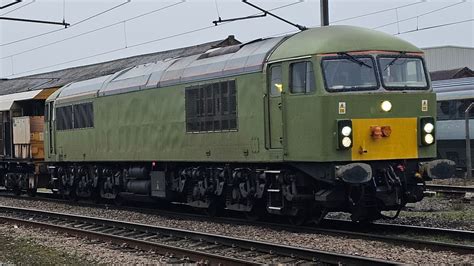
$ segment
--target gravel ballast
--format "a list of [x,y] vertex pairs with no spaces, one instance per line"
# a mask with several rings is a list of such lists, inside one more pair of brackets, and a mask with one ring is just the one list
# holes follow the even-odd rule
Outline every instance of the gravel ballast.
[[[299,233],[284,231],[280,231],[259,226],[239,225],[219,223],[180,218],[180,219],[163,216],[121,210],[85,207],[81,207],[62,203],[48,202],[43,201],[37,202],[30,200],[7,198],[0,198],[0,205],[29,208],[36,208],[42,210],[53,211],[125,221],[178,228],[256,240],[265,241],[287,245],[298,246],[355,255],[359,255],[408,263],[426,264],[437,263],[472,263],[474,260],[474,255],[462,255],[446,251],[433,251],[416,249],[399,245],[389,244],[384,242],[349,238],[348,237],[309,233]],[[97,255],[102,254],[107,252],[98,252]]]
[[[29,265],[91,265],[95,264],[132,265],[140,264],[141,265],[166,263],[166,258],[155,253],[136,250],[126,247],[83,238],[79,238],[48,230],[23,226],[18,226],[14,224],[5,223],[0,225],[0,235],[8,236],[11,243],[20,243],[23,245],[15,244],[11,246],[8,251],[15,256],[6,256],[7,263]],[[29,254],[24,254],[27,249]],[[1,257],[9,254],[3,254]]]

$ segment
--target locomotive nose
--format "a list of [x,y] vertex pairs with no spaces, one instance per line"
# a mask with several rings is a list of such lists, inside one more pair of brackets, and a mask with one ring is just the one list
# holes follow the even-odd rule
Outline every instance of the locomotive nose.
[[418,133],[417,124],[418,122],[416,117],[410,118],[374,118],[352,119],[353,131],[353,139],[352,160],[376,160],[399,159],[411,159],[418,158]]

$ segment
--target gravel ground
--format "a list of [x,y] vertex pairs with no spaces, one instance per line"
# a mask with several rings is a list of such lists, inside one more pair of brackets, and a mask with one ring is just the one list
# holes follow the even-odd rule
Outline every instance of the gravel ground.
[[401,224],[415,225],[435,227],[456,229],[465,230],[474,230],[474,201],[465,201],[461,198],[432,197],[430,198],[425,198],[420,202],[412,204],[407,204],[406,210],[401,212],[399,218],[392,220],[387,220],[387,222]]
[[436,184],[443,185],[462,186],[474,186],[474,180],[470,180],[462,178],[450,178],[448,179],[438,179],[427,182],[427,184]]
[[[470,230],[474,231],[474,200],[469,201],[465,201],[461,198],[449,198],[437,196],[435,197],[425,197],[422,201],[415,203],[409,203],[400,213],[399,218],[392,220],[388,219],[378,221],[387,223],[422,226],[464,230]],[[350,220],[350,214],[344,213],[331,213],[327,215],[328,218],[345,219]],[[389,216],[393,216],[396,212],[384,212],[385,215]]]
[[[190,219],[177,219],[155,215],[145,214],[128,211],[107,210],[95,208],[72,206],[60,203],[44,202],[39,203],[34,201],[6,198],[0,198],[0,205],[42,209],[43,210],[54,211],[91,216],[163,226],[199,231],[249,239],[266,241],[288,245],[292,245],[356,255],[361,255],[378,258],[398,261],[411,264],[470,263],[474,262],[474,255],[460,255],[445,251],[439,251],[435,252],[428,250],[422,250],[396,245],[389,244],[378,241],[371,241],[319,234],[298,233],[282,231],[256,226],[223,224],[204,221],[198,221]],[[104,255],[108,252],[94,252],[98,255]],[[73,243],[69,246],[75,246]]]
[[[59,233],[53,231],[10,224],[0,224],[0,234],[5,235],[11,238],[14,237],[17,242],[25,242],[34,247],[36,251],[42,251],[35,254],[27,254],[31,258],[22,259],[17,257],[22,255],[16,255],[9,263],[27,264],[72,265],[90,265],[99,264],[130,265],[141,264],[139,265],[165,263],[168,259],[152,252],[146,252],[118,246],[110,243],[98,242],[83,238],[79,238]],[[44,249],[53,249],[58,253],[65,253],[72,258],[76,258],[76,260],[61,261],[61,258],[51,258],[45,261]],[[14,250],[10,249],[9,252],[15,252],[26,249],[23,246]],[[34,248],[29,247],[30,251]]]

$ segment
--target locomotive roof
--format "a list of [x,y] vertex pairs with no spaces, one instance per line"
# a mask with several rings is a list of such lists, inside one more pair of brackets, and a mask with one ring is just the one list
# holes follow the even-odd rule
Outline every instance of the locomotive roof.
[[49,72],[4,80],[0,80],[0,95],[4,95],[28,91],[39,90],[49,88],[57,88],[73,82],[90,79],[115,73],[120,70],[138,65],[157,61],[172,57],[182,57],[196,54],[200,54],[214,47],[219,47],[233,45],[240,43],[233,35],[225,39],[187,47],[141,55],[88,65],[75,67]]
[[422,52],[419,48],[405,41],[391,35],[368,29],[350,26],[330,26],[305,30],[294,35],[272,38],[255,40],[244,44],[238,44],[222,47],[215,47],[203,52],[181,57],[163,59],[153,62],[123,69],[102,80],[98,83],[84,81],[76,82],[62,88],[60,93],[53,95],[50,100],[57,98],[59,104],[71,102],[90,97],[104,96],[140,90],[169,86],[180,84],[234,76],[262,71],[267,62],[323,53],[327,53],[376,50],[414,52]]
[[100,96],[104,96],[140,90],[169,86],[179,84],[233,76],[237,75],[262,71],[263,66],[269,54],[285,37],[278,37],[261,40],[257,40],[242,44],[210,49],[202,53],[184,57],[174,58],[170,58],[121,70],[97,82],[82,81],[73,83],[63,87],[58,94],[52,95],[49,100],[56,99],[58,104],[73,102],[78,100]]
[[344,51],[349,52],[373,50],[414,52],[423,52],[412,44],[397,37],[381,32],[369,29],[354,26],[336,25],[323,27],[313,28],[297,33],[289,38],[276,48],[274,52],[270,55],[269,61],[274,61],[303,56],[324,53],[334,53]]

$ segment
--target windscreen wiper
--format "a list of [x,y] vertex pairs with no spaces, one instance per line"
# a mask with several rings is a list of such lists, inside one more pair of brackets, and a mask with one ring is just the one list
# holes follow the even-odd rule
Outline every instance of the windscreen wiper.
[[401,53],[394,58],[393,59],[393,60],[388,63],[384,69],[384,71],[385,71],[399,59],[406,54],[404,53],[406,52],[399,52]]
[[349,54],[345,52],[341,52],[337,54],[339,55],[343,55],[348,57],[351,61],[356,63],[360,65],[361,66],[365,66],[369,68],[371,68],[373,67],[369,65],[361,60],[360,60]]

